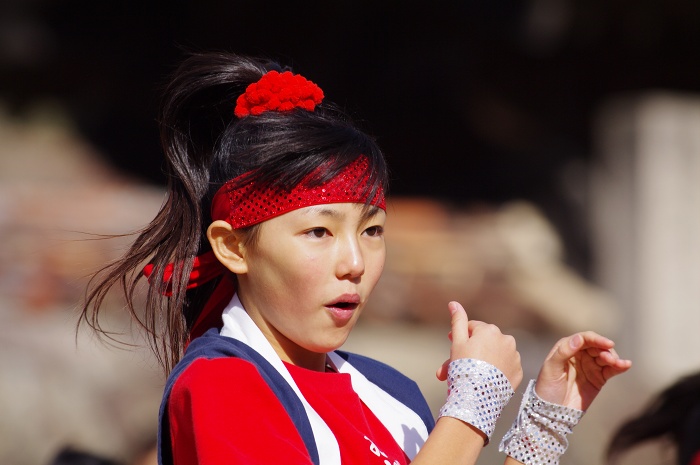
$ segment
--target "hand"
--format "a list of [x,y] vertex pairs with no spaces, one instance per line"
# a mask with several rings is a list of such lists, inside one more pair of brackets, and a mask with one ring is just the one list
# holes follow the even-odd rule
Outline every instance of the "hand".
[[544,400],[557,404],[586,411],[606,382],[611,378],[628,370],[631,366],[631,361],[621,359],[613,348],[615,342],[592,331],[587,331],[564,338],[558,341],[548,355],[538,376],[536,384],[536,393]]
[[451,361],[462,358],[471,358],[485,361],[499,368],[508,379],[515,391],[523,378],[520,355],[516,348],[515,340],[512,336],[502,334],[497,326],[479,321],[469,321],[466,312],[460,303],[451,302],[447,305],[451,313],[451,330],[449,337],[452,342],[449,359],[438,369],[436,375],[439,380],[444,381],[447,377],[447,368]]

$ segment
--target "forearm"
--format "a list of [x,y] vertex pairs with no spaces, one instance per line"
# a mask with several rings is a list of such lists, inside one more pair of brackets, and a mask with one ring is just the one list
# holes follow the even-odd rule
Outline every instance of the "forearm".
[[[433,431],[420,451],[411,463],[413,465],[431,465],[435,464],[446,465],[475,465],[484,445],[484,435],[470,425],[454,418],[443,417],[438,420]],[[504,465],[523,465],[522,463],[507,455]]]
[[471,465],[475,464],[484,445],[484,436],[476,429],[463,421],[449,417],[441,417],[437,422],[427,441],[411,463],[415,465]]

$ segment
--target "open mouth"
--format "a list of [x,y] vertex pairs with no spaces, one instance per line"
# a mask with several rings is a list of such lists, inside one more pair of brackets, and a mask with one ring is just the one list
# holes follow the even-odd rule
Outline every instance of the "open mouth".
[[325,305],[330,308],[335,308],[345,310],[352,310],[356,309],[359,305],[360,301],[360,296],[356,294],[349,293],[338,296],[336,300],[329,303],[330,304]]
[[359,304],[358,303],[341,301],[342,302],[337,302],[330,305],[328,306],[330,307],[337,308],[343,310],[353,310],[357,308]]

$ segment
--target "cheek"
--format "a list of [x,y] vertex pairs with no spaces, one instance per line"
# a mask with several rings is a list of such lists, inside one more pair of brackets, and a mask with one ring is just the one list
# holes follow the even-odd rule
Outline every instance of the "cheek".
[[385,250],[380,251],[382,252],[378,252],[368,261],[365,274],[372,280],[373,286],[378,281],[382,274],[385,263]]
[[289,260],[284,265],[285,269],[283,273],[288,288],[292,291],[297,292],[301,291],[305,293],[317,288],[318,282],[322,281],[323,276],[323,265],[324,261],[321,258],[310,255],[305,255],[296,260]]

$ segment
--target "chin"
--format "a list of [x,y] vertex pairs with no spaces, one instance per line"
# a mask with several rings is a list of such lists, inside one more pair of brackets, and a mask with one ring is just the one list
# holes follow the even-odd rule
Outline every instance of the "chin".
[[311,350],[318,353],[326,353],[334,351],[340,348],[345,343],[347,339],[349,334],[346,334],[345,336],[326,341],[320,344],[316,345]]

